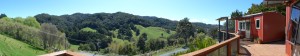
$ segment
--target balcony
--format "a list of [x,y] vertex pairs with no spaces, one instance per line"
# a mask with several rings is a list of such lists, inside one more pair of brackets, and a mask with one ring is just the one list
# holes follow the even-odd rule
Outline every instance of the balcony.
[[257,44],[251,41],[245,40],[246,39],[241,39],[240,36],[234,33],[229,33],[229,37],[231,38],[225,39],[226,35],[226,33],[225,31],[221,31],[220,37],[221,35],[221,40],[225,40],[221,42],[206,48],[202,49],[189,53],[181,55],[182,56],[285,56],[285,48],[284,41],[278,41],[267,43],[261,44]]

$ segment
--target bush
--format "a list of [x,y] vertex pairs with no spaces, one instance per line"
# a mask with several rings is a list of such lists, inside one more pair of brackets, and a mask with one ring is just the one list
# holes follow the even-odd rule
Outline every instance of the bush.
[[176,56],[187,53],[202,49],[210,46],[216,44],[216,40],[215,40],[212,38],[208,36],[203,33],[200,33],[196,35],[195,39],[190,39],[191,42],[188,44],[189,49],[185,52],[180,52],[173,55],[171,56]]

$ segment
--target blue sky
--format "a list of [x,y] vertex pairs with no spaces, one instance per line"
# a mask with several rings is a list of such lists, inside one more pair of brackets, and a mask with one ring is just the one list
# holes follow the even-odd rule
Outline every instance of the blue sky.
[[246,12],[249,7],[251,7],[251,3],[258,4],[263,1],[261,0],[25,0],[0,0],[1,4],[0,7],[0,13],[4,13],[9,17],[22,17],[33,16],[42,13],[47,13],[53,15],[60,15],[78,13],[76,12],[85,13],[97,13],[101,12],[110,13],[114,13],[119,11],[128,13],[136,15],[147,16],[153,16],[165,18],[172,20],[180,20],[184,18],[184,17],[188,17],[189,18],[191,22],[202,22],[210,24],[217,24],[217,21],[214,19],[225,16],[230,16],[231,12],[238,10],[245,12]]

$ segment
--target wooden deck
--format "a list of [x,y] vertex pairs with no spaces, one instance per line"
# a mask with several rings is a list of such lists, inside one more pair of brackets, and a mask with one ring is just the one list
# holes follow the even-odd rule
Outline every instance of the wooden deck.
[[240,49],[239,56],[285,56],[285,46],[284,41],[279,41],[270,43],[262,44],[256,44],[252,42],[248,41],[240,40],[241,47]]

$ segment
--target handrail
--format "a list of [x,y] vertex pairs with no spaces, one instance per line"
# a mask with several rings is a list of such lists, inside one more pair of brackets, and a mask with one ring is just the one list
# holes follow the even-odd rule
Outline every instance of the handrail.
[[203,49],[199,50],[189,53],[181,55],[182,56],[204,56],[210,53],[211,53],[216,50],[221,48],[222,47],[226,45],[228,46],[227,49],[228,53],[227,51],[227,56],[231,56],[231,49],[230,51],[231,47],[230,46],[231,42],[236,41],[234,40],[238,40],[237,43],[238,41],[238,45],[237,50],[239,50],[239,40],[240,36],[236,34],[232,33],[229,33],[235,35],[235,37],[229,39],[217,44],[207,47]]

